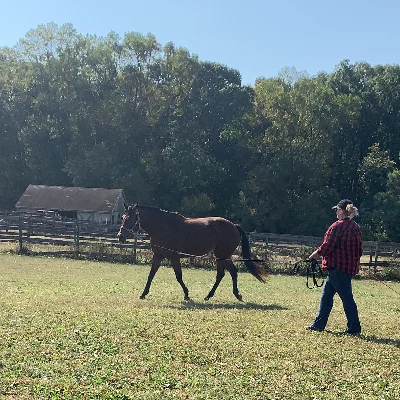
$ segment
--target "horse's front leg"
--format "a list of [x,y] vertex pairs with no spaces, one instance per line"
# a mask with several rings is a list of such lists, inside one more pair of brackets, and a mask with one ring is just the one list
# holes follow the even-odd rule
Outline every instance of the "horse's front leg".
[[182,274],[181,264],[179,258],[174,258],[170,260],[174,270],[177,281],[178,281],[182,288],[184,293],[184,300],[186,301],[190,301],[189,292],[186,286],[183,281]]
[[152,262],[152,266],[149,273],[146,285],[143,292],[140,297],[140,299],[145,299],[145,297],[149,292],[152,281],[154,277],[160,266],[163,257],[159,255],[153,254]]

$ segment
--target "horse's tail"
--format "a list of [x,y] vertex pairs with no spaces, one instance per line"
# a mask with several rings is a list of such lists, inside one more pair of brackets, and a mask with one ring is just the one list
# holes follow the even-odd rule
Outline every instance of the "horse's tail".
[[251,274],[259,280],[260,282],[265,283],[264,277],[268,277],[268,274],[261,265],[254,262],[251,258],[250,246],[248,238],[244,230],[239,224],[235,224],[235,225],[239,232],[241,236],[242,244],[241,242],[243,260],[245,265]]

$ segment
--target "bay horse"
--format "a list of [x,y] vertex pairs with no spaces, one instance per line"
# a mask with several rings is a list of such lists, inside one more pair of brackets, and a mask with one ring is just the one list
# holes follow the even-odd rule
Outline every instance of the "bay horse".
[[193,218],[187,218],[176,212],[170,212],[154,207],[135,204],[125,208],[120,229],[117,236],[120,242],[124,243],[129,236],[141,228],[150,236],[150,242],[153,253],[152,264],[144,290],[139,298],[144,299],[149,292],[152,281],[164,257],[169,260],[174,270],[176,278],[184,291],[184,300],[190,300],[189,292],[182,278],[182,272],[180,259],[197,256],[203,256],[213,252],[216,258],[217,274],[215,283],[204,300],[209,300],[214,294],[227,269],[232,277],[233,293],[240,302],[243,298],[239,292],[237,283],[238,271],[231,259],[233,253],[241,241],[242,257],[245,265],[251,274],[261,282],[265,284],[265,279],[268,275],[261,265],[255,263],[251,258],[249,241],[246,234],[241,226],[221,217]]

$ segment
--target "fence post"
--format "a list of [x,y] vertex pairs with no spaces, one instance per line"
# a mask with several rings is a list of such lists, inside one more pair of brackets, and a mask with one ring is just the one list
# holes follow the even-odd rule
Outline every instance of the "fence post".
[[376,274],[377,270],[378,259],[379,251],[379,241],[377,241],[376,244],[375,252],[374,265],[374,274]]
[[75,252],[78,256],[79,252],[79,223],[77,219],[75,222],[74,239]]
[[31,214],[28,215],[28,219],[27,236],[27,240],[29,243],[30,239],[32,228]]
[[55,217],[55,213],[53,213],[52,218],[52,232],[54,235],[55,231],[56,221]]
[[372,264],[373,264],[373,247],[371,243],[369,250],[369,259],[368,272],[370,272]]
[[133,263],[136,264],[137,258],[137,237],[136,234],[134,239],[133,256]]
[[18,216],[19,226],[19,250],[22,255],[23,246],[22,235],[22,225],[21,216],[20,212]]

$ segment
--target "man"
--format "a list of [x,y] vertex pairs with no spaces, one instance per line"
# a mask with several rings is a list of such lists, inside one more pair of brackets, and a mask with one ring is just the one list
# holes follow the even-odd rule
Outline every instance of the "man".
[[362,254],[362,232],[360,226],[352,219],[358,215],[358,210],[353,204],[351,200],[343,199],[337,205],[332,208],[336,210],[337,221],[330,226],[325,233],[322,244],[308,257],[311,259],[317,259],[322,256],[322,269],[328,271],[328,275],[322,292],[319,309],[316,317],[314,321],[307,329],[317,331],[323,331],[328,321],[329,316],[333,306],[334,295],[337,293],[342,300],[343,306],[347,319],[347,329],[342,333],[353,335],[358,335],[362,332],[358,314],[357,306],[353,297],[352,288],[352,278],[359,272],[360,266],[360,258]]

